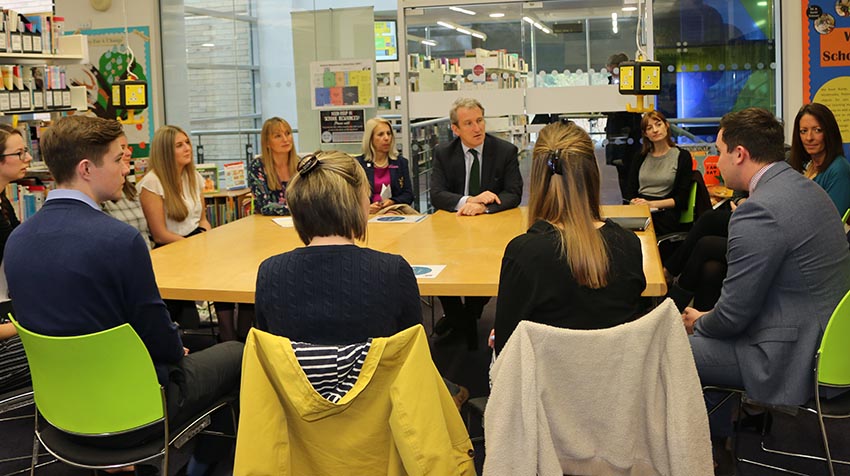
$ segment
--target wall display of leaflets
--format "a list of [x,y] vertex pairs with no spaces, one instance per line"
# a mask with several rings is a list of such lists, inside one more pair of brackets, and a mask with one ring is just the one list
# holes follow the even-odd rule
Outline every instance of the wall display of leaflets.
[[224,176],[224,188],[227,190],[234,190],[247,188],[247,183],[245,165],[243,161],[235,162],[223,164]]

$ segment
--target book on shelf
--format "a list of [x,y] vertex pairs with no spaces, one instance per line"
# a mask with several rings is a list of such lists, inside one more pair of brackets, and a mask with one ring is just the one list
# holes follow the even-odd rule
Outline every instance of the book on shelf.
[[224,178],[224,188],[227,190],[234,190],[247,188],[246,172],[245,165],[243,161],[229,163],[223,164]]
[[219,190],[218,181],[218,168],[216,164],[210,163],[205,163],[196,165],[196,169],[200,174],[203,180],[203,193],[216,192]]

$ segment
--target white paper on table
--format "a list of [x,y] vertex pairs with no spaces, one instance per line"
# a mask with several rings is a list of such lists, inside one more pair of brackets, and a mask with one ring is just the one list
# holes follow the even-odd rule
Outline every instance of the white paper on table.
[[447,266],[445,265],[411,265],[414,272],[415,277],[418,279],[434,278],[438,276],[442,270]]
[[292,217],[281,217],[277,218],[274,218],[272,221],[278,225],[285,228],[290,228],[294,227],[293,220],[292,222]]
[[424,214],[418,215],[395,215],[387,214],[385,215],[379,215],[369,219],[368,222],[375,223],[416,223],[425,219],[428,215]]
[[388,184],[383,184],[381,189],[380,196],[382,200],[386,200],[390,199],[392,195],[390,186],[386,185]]

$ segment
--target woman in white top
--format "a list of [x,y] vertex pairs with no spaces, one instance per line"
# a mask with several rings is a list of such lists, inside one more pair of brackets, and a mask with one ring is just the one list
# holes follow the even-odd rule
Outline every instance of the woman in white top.
[[203,179],[195,168],[191,143],[186,133],[178,127],[166,125],[156,131],[151,148],[149,171],[139,183],[140,200],[155,246],[161,246],[210,229],[211,226],[205,215],[203,192]]

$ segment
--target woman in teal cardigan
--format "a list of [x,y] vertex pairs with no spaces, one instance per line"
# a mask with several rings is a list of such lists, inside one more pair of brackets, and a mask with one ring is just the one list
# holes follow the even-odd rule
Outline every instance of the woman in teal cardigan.
[[850,208],[850,163],[843,155],[843,147],[840,129],[831,110],[823,104],[812,103],[803,106],[796,115],[793,127],[790,163],[794,168],[801,170],[805,167],[804,174],[820,185],[828,194],[834,203],[840,216]]

